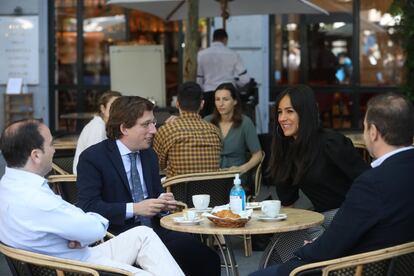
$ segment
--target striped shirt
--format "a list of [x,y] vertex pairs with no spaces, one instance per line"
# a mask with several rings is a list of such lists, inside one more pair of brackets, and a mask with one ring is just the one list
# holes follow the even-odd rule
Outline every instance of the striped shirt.
[[201,119],[200,115],[190,112],[182,112],[178,118],[172,122],[164,125],[160,128],[155,136],[154,143],[154,149],[158,155],[160,165],[160,169],[167,169],[166,178],[181,174],[214,171],[218,170],[220,162],[221,140],[220,131],[216,126]]

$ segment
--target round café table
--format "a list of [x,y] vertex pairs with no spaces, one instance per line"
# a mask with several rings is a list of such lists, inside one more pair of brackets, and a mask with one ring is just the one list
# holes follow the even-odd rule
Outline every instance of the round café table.
[[[250,220],[244,227],[238,228],[226,228],[217,226],[205,217],[199,224],[193,225],[185,225],[176,223],[173,218],[182,216],[182,213],[176,213],[166,216],[161,219],[161,224],[164,228],[180,232],[183,232],[195,234],[205,234],[212,235],[219,245],[219,249],[223,257],[226,268],[227,275],[229,275],[229,267],[232,275],[238,276],[239,274],[235,258],[233,252],[230,237],[232,235],[244,235],[263,234],[287,232],[301,230],[322,224],[324,217],[322,214],[308,210],[292,208],[282,208],[281,213],[287,214],[287,219],[279,221],[263,221],[259,220],[259,216],[262,215],[261,211],[254,211]],[[222,246],[219,238],[221,235],[224,239],[226,247]]]

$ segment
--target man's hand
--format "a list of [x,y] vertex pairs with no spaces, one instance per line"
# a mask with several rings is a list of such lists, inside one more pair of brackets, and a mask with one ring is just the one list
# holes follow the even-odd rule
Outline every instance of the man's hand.
[[173,194],[171,193],[161,193],[158,198],[158,199],[162,199],[167,201],[167,204],[166,208],[163,209],[163,211],[174,211],[176,209],[177,205],[177,201],[175,199]]
[[306,245],[311,243],[317,239],[318,238],[314,238],[311,240],[304,240],[304,244],[302,245]]
[[168,201],[164,199],[156,198],[158,199],[150,198],[152,199],[147,199],[133,204],[133,210],[135,215],[139,215],[144,216],[151,217],[156,215],[166,208],[167,208],[168,204]]
[[80,243],[81,242],[75,241],[68,241],[68,248],[73,249],[78,249],[82,248],[82,247]]

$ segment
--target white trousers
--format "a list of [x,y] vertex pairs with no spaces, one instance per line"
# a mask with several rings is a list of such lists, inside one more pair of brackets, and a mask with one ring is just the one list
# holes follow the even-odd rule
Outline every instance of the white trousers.
[[[97,246],[90,248],[91,255],[86,261],[91,263],[114,267],[126,270],[134,273],[134,275],[185,275],[156,233],[151,228],[143,226],[138,226],[127,231]],[[139,265],[142,269],[133,266],[134,264]]]

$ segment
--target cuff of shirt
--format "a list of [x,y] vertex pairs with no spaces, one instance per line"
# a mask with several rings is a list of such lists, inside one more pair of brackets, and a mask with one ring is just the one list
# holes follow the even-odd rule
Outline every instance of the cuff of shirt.
[[127,203],[126,206],[126,214],[125,219],[129,219],[133,217],[134,217],[133,206],[134,203]]

